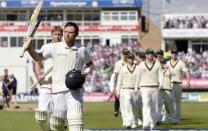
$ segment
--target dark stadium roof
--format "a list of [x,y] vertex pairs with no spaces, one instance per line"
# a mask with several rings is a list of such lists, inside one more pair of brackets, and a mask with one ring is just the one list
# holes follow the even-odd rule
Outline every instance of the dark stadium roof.
[[[76,8],[80,7],[87,8],[96,7],[105,8],[122,7],[141,7],[142,5],[142,0],[44,0],[44,7],[47,8],[52,8],[56,7],[58,8],[63,7],[61,8],[67,7]],[[6,1],[0,1],[0,8],[19,8],[23,7],[25,8],[34,7],[41,1],[39,0],[8,0]]]

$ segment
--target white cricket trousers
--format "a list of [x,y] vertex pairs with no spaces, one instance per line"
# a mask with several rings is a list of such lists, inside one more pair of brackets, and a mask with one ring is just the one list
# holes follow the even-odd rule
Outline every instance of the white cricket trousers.
[[182,89],[182,85],[179,83],[172,83],[173,85],[173,102],[174,106],[173,117],[172,122],[175,123],[179,123],[180,121],[180,117],[181,103]]
[[134,103],[133,107],[134,106],[133,110],[134,108],[134,116],[137,123],[138,123],[138,119],[140,123],[143,119],[142,114],[142,104],[141,91],[139,90],[137,91],[133,94],[133,99]]
[[135,93],[134,89],[121,89],[121,93],[120,95],[121,99],[120,100],[120,104],[122,108],[121,109],[123,124],[123,126],[129,126],[131,127],[132,125],[136,125],[136,120],[135,122],[134,115],[135,115],[134,113],[135,111],[133,110],[135,110],[133,106],[134,106],[133,94]]
[[51,89],[47,88],[40,88],[39,91],[38,106],[38,110],[43,111],[51,112],[52,110],[52,100]]
[[[163,89],[159,91],[159,99],[158,103],[159,119],[158,121],[170,122],[173,116],[173,108],[174,110],[173,101],[173,94],[172,90],[169,90]],[[165,108],[165,114],[162,114],[163,106],[164,104]],[[164,119],[164,120],[162,119],[163,117]]]
[[66,115],[69,123],[69,129],[71,130],[75,130],[75,129],[73,129],[75,125],[79,126],[80,125],[82,127],[79,127],[81,129],[77,129],[76,130],[77,131],[82,131],[83,119],[82,117],[83,113],[83,89],[82,88],[75,90],[71,91],[67,91],[55,94],[52,94],[53,108],[53,114],[51,115],[63,118],[66,118]]
[[142,107],[143,115],[143,128],[151,128],[151,129],[155,128],[156,122],[157,124],[158,114],[158,88],[156,87],[142,87],[140,88],[142,99],[142,103],[143,109]]

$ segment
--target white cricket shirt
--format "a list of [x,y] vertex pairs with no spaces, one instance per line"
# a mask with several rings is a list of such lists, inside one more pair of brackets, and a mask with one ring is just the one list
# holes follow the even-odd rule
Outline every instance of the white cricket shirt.
[[79,48],[75,46],[71,47],[71,48],[67,46],[67,44],[63,41],[61,42],[55,43],[51,45],[48,47],[46,48],[51,49],[44,52],[43,53],[43,57],[48,58],[52,58],[53,62],[52,81],[53,79],[52,86],[52,93],[56,93],[65,91],[70,90],[66,87],[65,82],[65,76],[70,70],[74,69],[81,70],[84,63],[86,64],[90,62],[91,60],[89,52],[87,51],[85,47],[81,47]]

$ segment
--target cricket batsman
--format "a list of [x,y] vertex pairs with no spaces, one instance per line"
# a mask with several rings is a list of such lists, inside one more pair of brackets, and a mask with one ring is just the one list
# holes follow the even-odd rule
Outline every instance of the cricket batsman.
[[[85,47],[78,48],[75,44],[75,40],[79,33],[79,28],[77,24],[73,22],[67,22],[64,27],[64,37],[62,41],[57,43],[51,44],[41,55],[36,52],[31,45],[28,49],[27,49],[32,58],[36,61],[41,61],[45,59],[52,58],[53,62],[52,81],[52,91],[53,111],[50,120],[50,126],[52,131],[64,131],[65,119],[67,117],[69,128],[70,131],[83,131],[83,90],[82,85],[84,82],[84,80],[80,81],[80,72],[83,77],[90,73],[93,67],[93,64],[89,53]],[[84,63],[87,65],[83,72],[82,70]],[[77,73],[78,75],[79,77],[77,77]],[[73,79],[74,81],[70,80]]]

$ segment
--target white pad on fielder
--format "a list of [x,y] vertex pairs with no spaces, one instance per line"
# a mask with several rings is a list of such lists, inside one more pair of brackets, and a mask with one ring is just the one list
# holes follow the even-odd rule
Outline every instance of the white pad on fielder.
[[64,131],[65,130],[64,125],[65,127],[65,119],[61,117],[54,116],[52,115],[50,119],[50,123],[51,131]]

